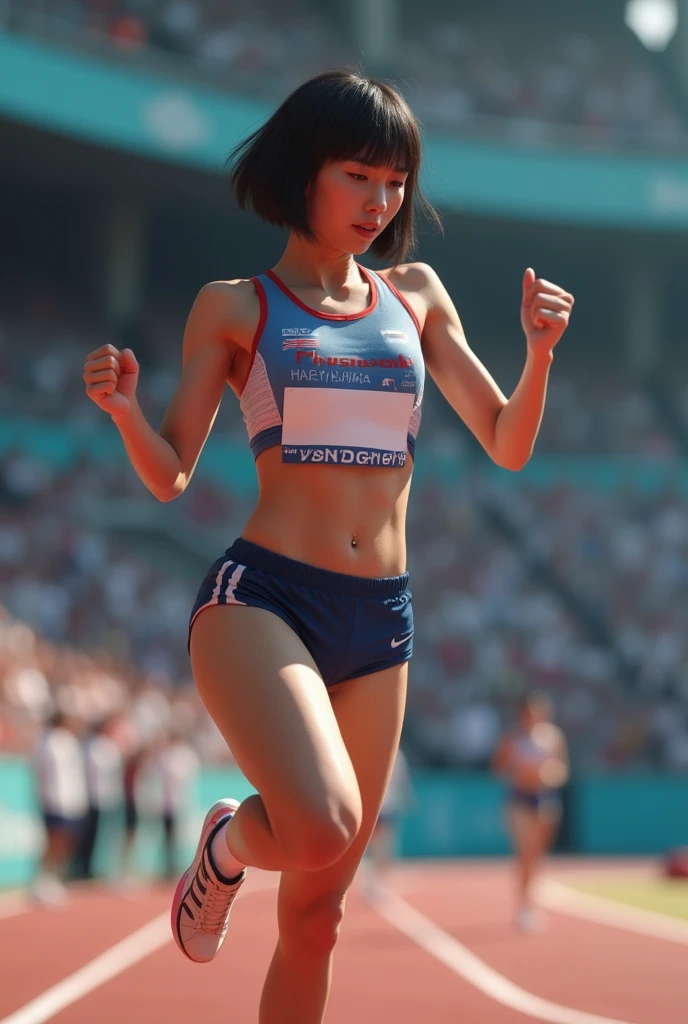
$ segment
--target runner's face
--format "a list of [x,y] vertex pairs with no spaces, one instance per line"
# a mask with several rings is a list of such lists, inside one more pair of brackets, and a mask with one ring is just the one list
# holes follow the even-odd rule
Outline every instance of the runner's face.
[[317,239],[337,250],[354,254],[364,254],[372,243],[389,224],[403,203],[407,173],[388,167],[372,167],[355,159],[323,165],[315,180],[315,187],[309,190],[309,223]]
[[545,703],[540,701],[536,701],[526,706],[523,711],[523,720],[526,728],[531,728],[537,724],[550,721],[550,716],[549,709]]

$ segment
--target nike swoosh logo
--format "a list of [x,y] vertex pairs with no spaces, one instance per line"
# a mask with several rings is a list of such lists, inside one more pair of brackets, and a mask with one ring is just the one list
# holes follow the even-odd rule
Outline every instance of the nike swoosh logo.
[[391,647],[395,648],[401,645],[409,640],[413,635],[413,630],[412,632],[398,640],[396,638],[391,641]]

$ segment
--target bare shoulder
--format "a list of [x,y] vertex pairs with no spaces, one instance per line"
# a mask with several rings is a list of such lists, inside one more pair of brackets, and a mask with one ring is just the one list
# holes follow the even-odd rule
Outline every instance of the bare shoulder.
[[399,290],[405,294],[427,294],[432,291],[439,281],[439,277],[429,264],[421,262],[399,264],[381,271],[381,275],[385,277]]
[[250,349],[261,315],[260,300],[251,279],[236,279],[224,281],[212,281],[203,286],[196,297],[189,318],[189,325],[198,326],[207,337],[234,342],[238,347]]
[[403,296],[412,307],[421,324],[424,325],[429,312],[434,308],[446,293],[438,275],[429,264],[422,262],[400,264],[386,269],[380,272]]

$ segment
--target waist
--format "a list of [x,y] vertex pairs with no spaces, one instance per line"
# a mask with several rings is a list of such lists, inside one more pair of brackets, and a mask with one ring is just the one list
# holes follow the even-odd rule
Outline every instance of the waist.
[[393,471],[319,466],[295,466],[282,463],[278,448],[262,453],[257,463],[260,497],[241,534],[245,539],[287,557],[333,572],[372,578],[394,576],[404,573],[406,566],[405,521],[411,473],[411,466]]
[[406,592],[409,578],[407,573],[382,577],[370,577],[336,572],[291,558],[240,537],[225,552],[226,556],[239,563],[291,582],[297,583],[332,594],[339,594],[354,597],[388,599],[397,597]]

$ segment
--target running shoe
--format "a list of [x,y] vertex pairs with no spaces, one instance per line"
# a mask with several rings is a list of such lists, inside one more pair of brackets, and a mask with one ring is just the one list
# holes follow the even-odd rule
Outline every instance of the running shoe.
[[536,908],[526,906],[520,908],[516,917],[516,924],[519,929],[526,932],[535,933],[541,932],[545,930],[547,926],[547,920],[546,916],[543,912]]
[[194,962],[203,963],[211,961],[220,949],[226,935],[231,908],[237,893],[246,876],[245,868],[236,879],[227,879],[222,876],[213,863],[210,849],[213,837],[232,816],[240,804],[236,800],[225,799],[216,802],[206,814],[194,860],[177,885],[172,905],[171,922],[174,938],[181,951]]

